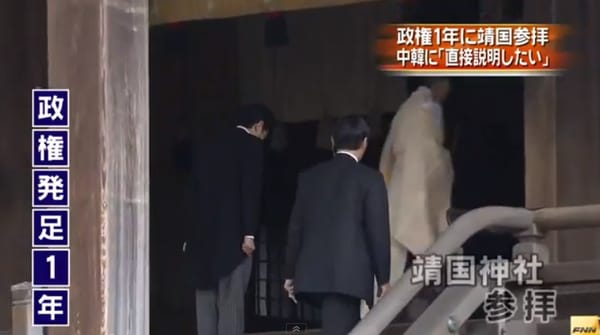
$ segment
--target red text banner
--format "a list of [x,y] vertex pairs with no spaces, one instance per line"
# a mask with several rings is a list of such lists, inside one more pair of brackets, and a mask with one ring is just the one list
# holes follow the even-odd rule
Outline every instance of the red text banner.
[[449,24],[404,24],[402,25],[386,25],[381,27],[376,45],[376,50],[381,70],[393,74],[412,76],[544,76],[557,75],[567,68],[572,57],[568,52],[564,51],[562,44],[568,32],[567,26],[547,24],[497,24],[493,25],[471,24],[467,25]]

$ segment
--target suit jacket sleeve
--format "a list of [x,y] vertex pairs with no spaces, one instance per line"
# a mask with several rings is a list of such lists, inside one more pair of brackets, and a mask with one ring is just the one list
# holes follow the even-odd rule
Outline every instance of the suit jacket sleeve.
[[389,218],[387,193],[384,181],[381,175],[377,173],[377,177],[369,185],[366,200],[366,207],[365,212],[366,222],[366,234],[368,238],[370,253],[375,270],[375,274],[378,285],[383,285],[389,283],[390,275],[390,237]]
[[245,235],[255,235],[257,230],[260,217],[260,213],[262,194],[263,162],[264,156],[262,144],[259,139],[250,138],[241,149],[241,187],[240,191],[241,195],[241,212],[242,228]]
[[298,256],[302,242],[302,231],[301,233],[302,225],[303,209],[302,205],[303,201],[302,186],[301,178],[299,177],[297,187],[295,201],[290,218],[288,233],[284,273],[284,279],[293,279],[295,275],[295,269]]
[[185,227],[183,239],[183,242],[190,242],[198,235],[201,230],[199,226],[206,223],[202,214],[204,207],[208,202],[207,201],[206,176],[209,175],[209,170],[207,165],[201,159],[199,153],[205,153],[209,152],[210,148],[205,142],[197,150],[193,152],[192,159],[192,172],[187,186],[190,198],[186,204],[189,211],[192,215],[190,220],[185,220]]

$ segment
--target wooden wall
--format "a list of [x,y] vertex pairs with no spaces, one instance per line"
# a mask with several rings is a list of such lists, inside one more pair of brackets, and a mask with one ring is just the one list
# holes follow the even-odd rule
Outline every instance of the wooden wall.
[[166,0],[150,0],[151,8],[151,18],[153,24],[162,24],[182,21],[187,20],[202,20],[243,16],[272,11],[285,11],[338,6],[372,1],[374,0],[293,0],[279,1],[249,0],[232,0],[226,1],[204,0],[189,1],[189,0],[172,1]]

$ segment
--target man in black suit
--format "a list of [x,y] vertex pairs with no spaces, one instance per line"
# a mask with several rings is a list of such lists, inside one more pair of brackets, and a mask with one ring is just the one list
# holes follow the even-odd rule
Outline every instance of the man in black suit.
[[371,306],[373,302],[373,281],[375,277],[383,295],[387,291],[390,272],[390,238],[387,193],[382,175],[377,171],[359,163],[366,150],[369,127],[363,119],[358,117],[347,117],[337,121],[331,141],[335,153],[334,158],[302,173],[299,178],[295,202],[290,221],[286,255],[285,280],[284,286],[291,298],[295,297],[320,304],[322,309],[322,323],[323,335],[347,335],[360,319],[360,302],[362,298]]
[[195,207],[199,218],[193,222],[184,247],[192,270],[196,297],[197,330],[199,335],[240,335],[244,333],[244,297],[251,272],[251,255],[255,249],[254,238],[258,226],[262,187],[263,161],[263,143],[273,119],[270,111],[264,106],[255,104],[243,107],[238,115],[237,126],[227,130],[213,141],[206,143],[200,151],[202,161],[196,161],[194,170],[196,185]]

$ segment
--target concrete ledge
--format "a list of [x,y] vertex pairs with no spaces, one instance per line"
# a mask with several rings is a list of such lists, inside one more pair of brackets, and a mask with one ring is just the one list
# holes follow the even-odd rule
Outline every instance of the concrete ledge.
[[12,335],[43,335],[43,327],[33,327],[31,299],[32,290],[31,283],[27,282],[16,284],[11,287],[12,299]]
[[16,284],[11,287],[12,302],[13,306],[25,304],[30,304],[31,300],[32,288],[31,283],[27,282]]

